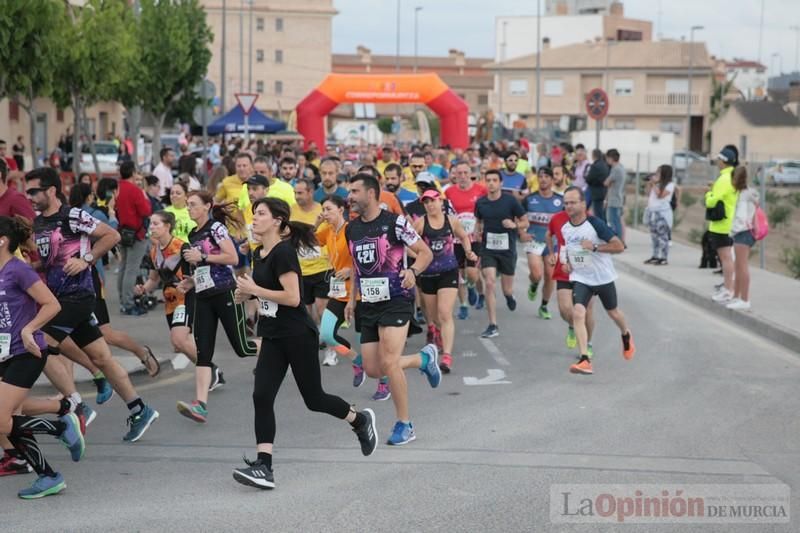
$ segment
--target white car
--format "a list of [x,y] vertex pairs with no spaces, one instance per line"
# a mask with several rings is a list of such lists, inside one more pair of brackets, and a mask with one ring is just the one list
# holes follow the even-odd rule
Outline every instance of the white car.
[[788,160],[779,164],[775,170],[770,174],[775,185],[800,185],[800,161],[794,160]]
[[[102,174],[108,174],[115,175],[118,171],[117,161],[118,157],[118,149],[115,143],[108,141],[96,141],[94,145],[100,172]],[[81,148],[80,171],[92,174],[96,171],[89,145],[86,143]]]
[[692,163],[697,162],[708,164],[708,159],[699,154],[691,151],[679,151],[674,153],[672,158],[674,171],[685,171]]

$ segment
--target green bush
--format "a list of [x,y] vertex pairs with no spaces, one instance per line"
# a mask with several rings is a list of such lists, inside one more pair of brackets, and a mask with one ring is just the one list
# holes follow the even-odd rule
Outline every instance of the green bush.
[[792,210],[791,206],[781,205],[770,205],[767,214],[770,226],[776,228],[781,225],[788,226]]
[[699,200],[699,198],[688,191],[683,191],[680,196],[680,205],[685,208],[689,208],[696,204]]
[[625,225],[629,227],[633,227],[638,224],[639,221],[634,221],[634,210],[631,206],[625,210],[625,216],[624,221]]
[[782,261],[786,264],[792,276],[800,280],[800,247],[794,247],[792,248],[784,248]]
[[706,230],[693,228],[689,232],[688,237],[690,241],[695,244],[701,244],[703,235]]
[[382,117],[378,119],[377,124],[378,129],[384,134],[392,134],[393,119],[390,117]]
[[767,190],[765,195],[766,205],[774,205],[780,202],[782,197],[777,191]]
[[795,192],[786,196],[787,199],[791,205],[795,207],[800,208],[800,192]]

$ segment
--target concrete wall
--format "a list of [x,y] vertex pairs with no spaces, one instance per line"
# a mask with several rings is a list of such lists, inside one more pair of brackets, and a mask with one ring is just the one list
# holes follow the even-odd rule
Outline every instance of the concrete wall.
[[755,127],[749,124],[734,108],[730,108],[726,113],[715,122],[711,128],[711,153],[718,153],[725,144],[734,144],[742,150],[742,137],[745,136],[747,150],[746,159],[752,161],[764,161],[783,158],[800,159],[800,127]]

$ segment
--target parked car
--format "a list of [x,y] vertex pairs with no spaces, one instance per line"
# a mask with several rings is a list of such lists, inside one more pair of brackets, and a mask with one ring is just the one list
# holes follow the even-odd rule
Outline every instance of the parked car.
[[771,181],[776,185],[800,185],[800,161],[794,160],[788,160],[778,165],[771,175]]
[[[99,168],[101,174],[116,174],[118,171],[117,161],[119,152],[115,143],[110,141],[95,141],[94,146],[97,157]],[[79,167],[81,172],[85,172],[94,174],[96,170],[93,161],[89,143],[84,143],[81,148],[81,158]]]
[[681,150],[674,153],[672,157],[672,164],[675,171],[685,171],[691,164],[696,162],[704,164],[708,164],[708,159],[703,156],[702,155],[692,151],[685,151]]

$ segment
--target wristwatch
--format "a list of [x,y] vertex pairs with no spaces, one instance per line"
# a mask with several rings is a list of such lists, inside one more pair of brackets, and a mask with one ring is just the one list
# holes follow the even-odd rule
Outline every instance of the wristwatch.
[[598,250],[598,246],[599,245],[595,244],[593,246],[593,252],[597,252]]
[[202,262],[206,262],[207,258],[208,258],[208,254],[201,252],[201,260]]
[[91,264],[94,262],[94,257],[92,253],[88,252],[82,256],[82,258],[86,263]]

